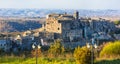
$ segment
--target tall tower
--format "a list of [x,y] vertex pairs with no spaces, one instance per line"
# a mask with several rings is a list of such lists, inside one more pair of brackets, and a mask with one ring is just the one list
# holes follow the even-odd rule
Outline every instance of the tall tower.
[[77,21],[79,18],[79,12],[77,11],[75,11],[73,17],[74,15],[74,17]]

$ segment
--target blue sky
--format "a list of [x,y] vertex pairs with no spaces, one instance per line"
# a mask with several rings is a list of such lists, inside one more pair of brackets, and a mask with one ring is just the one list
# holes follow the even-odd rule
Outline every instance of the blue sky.
[[40,8],[47,9],[120,9],[120,0],[0,0],[0,8],[37,8],[42,9]]

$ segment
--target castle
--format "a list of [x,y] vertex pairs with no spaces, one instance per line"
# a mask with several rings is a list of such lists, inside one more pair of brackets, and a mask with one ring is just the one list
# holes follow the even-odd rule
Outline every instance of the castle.
[[[109,39],[111,38],[109,34],[114,32],[116,29],[116,28],[113,22],[108,21],[110,20],[101,19],[101,18],[97,20],[96,19],[86,18],[79,18],[79,12],[77,11],[75,11],[73,15],[67,14],[68,13],[60,14],[50,14],[46,16],[46,21],[44,26],[42,27],[44,27],[44,31],[45,31],[47,35],[46,35],[48,39],[58,39],[58,38],[62,39],[63,42],[79,42],[83,40],[90,39],[94,37],[98,37],[96,36],[103,34],[101,35],[107,36],[109,37],[100,37],[100,36],[97,38],[102,39],[107,39],[105,38]],[[93,34],[98,34],[96,35]]]

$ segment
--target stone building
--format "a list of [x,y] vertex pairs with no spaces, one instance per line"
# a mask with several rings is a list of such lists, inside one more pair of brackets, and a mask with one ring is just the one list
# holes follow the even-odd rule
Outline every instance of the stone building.
[[116,30],[115,24],[114,23],[109,21],[110,20],[100,19],[96,19],[98,20],[93,19],[89,19],[85,18],[87,19],[80,19],[80,23],[82,24],[83,30],[83,36],[84,38],[88,38],[92,37],[92,34],[97,33],[101,33],[102,32],[108,34],[114,33]]
[[79,23],[79,14],[77,11],[72,15],[70,15],[66,13],[64,14],[51,14],[47,15],[46,19],[45,30],[47,32],[52,33],[54,34],[50,34],[54,36],[53,37],[54,39],[59,38],[65,39],[63,40],[66,41],[71,41],[75,39],[82,38],[82,29],[78,29]]
[[10,39],[9,39],[0,39],[0,49],[6,52],[10,51],[11,46],[12,48],[11,41]]
[[46,21],[44,27],[45,34],[46,38],[50,39],[54,39],[52,40],[59,38],[63,40],[63,42],[82,42],[87,40],[85,39],[89,39],[93,38],[93,34],[97,33],[99,36],[99,32],[100,34],[101,32],[106,34],[107,35],[111,34],[112,32],[113,34],[116,29],[115,25],[113,25],[115,24],[109,21],[110,20],[101,19],[101,18],[97,20],[96,19],[86,18],[79,18],[79,12],[76,11],[73,15],[67,14],[68,13],[60,14],[50,14],[46,16]]

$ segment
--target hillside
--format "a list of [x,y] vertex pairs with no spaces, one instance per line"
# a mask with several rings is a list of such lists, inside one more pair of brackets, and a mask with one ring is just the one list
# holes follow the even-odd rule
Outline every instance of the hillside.
[[27,18],[27,19],[22,18],[18,19],[15,19],[11,18],[13,19],[7,18],[4,18],[0,19],[0,32],[12,32],[21,31],[19,32],[28,30],[32,29],[31,30],[40,28],[42,25],[41,23],[44,22],[40,19],[31,19]]

